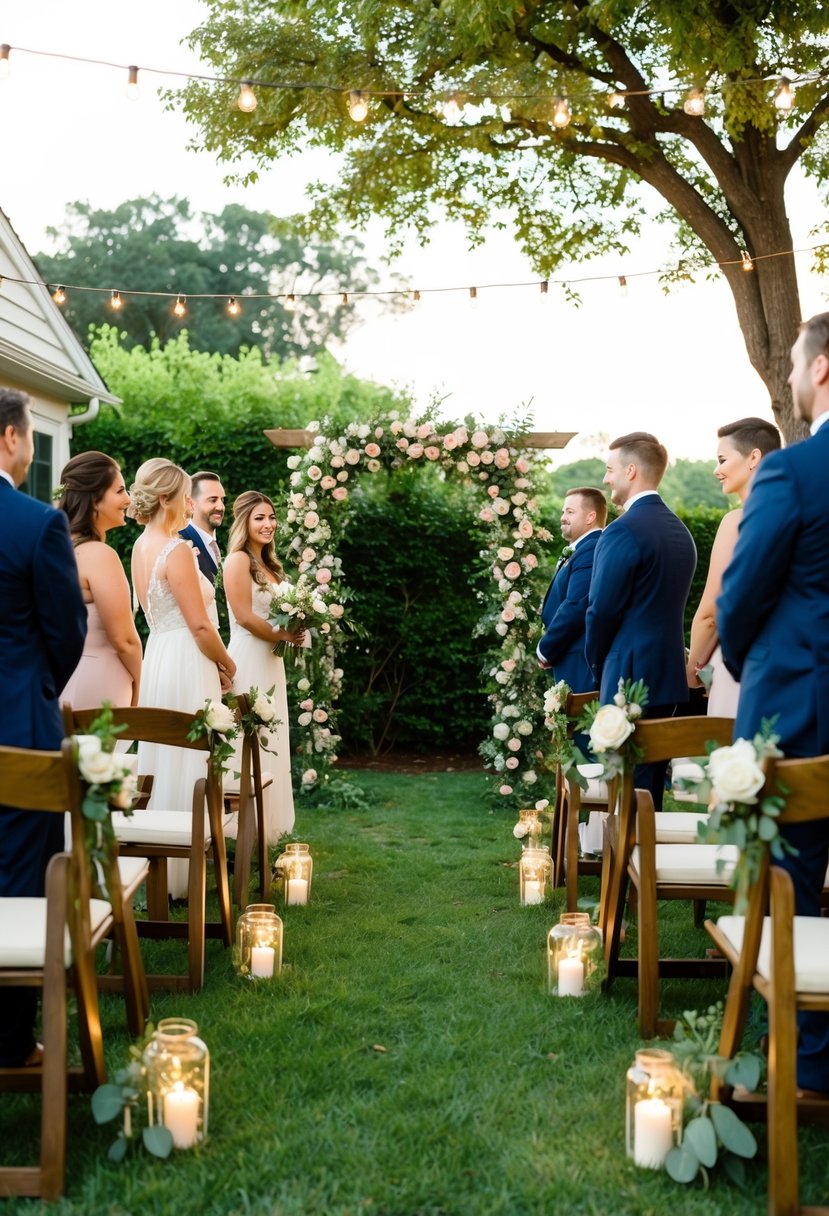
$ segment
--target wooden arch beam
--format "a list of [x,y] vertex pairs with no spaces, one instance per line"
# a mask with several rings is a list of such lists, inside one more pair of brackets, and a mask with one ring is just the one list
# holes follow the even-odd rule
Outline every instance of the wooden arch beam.
[[[276,448],[309,448],[313,445],[318,433],[307,429],[298,429],[279,428],[264,430],[264,435]],[[531,432],[516,438],[513,442],[518,446],[540,449],[563,449],[578,432],[557,432]]]

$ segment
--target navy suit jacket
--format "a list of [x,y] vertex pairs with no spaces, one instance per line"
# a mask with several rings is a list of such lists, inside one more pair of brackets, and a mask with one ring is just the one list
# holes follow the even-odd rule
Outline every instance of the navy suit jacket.
[[188,524],[185,528],[180,531],[179,535],[193,544],[196,550],[198,563],[200,570],[211,583],[215,582],[218,568],[213,557],[207,548],[201,536],[192,524]]
[[642,679],[647,684],[651,706],[686,702],[689,698],[685,661],[684,613],[697,558],[694,542],[686,527],[656,494],[650,494],[634,503],[605,529],[597,545],[586,620],[586,656],[597,680],[602,703],[608,703],[616,692],[619,679]]
[[725,662],[741,686],[734,737],[752,737],[764,719],[779,714],[776,727],[786,756],[813,756],[829,752],[829,452],[829,427],[827,423],[811,438],[766,456],[757,471],[746,503],[733,558],[725,572],[717,609],[718,629]]
[[541,613],[545,631],[539,643],[539,651],[551,666],[553,680],[565,680],[573,692],[587,692],[596,687],[595,678],[585,656],[585,619],[595,551],[601,532],[596,531],[579,541],[571,555],[554,576],[544,600]]
[[80,660],[87,630],[87,613],[81,590],[75,556],[65,514],[14,489],[4,478],[0,478],[0,745],[51,750],[59,748],[64,734],[58,697]]

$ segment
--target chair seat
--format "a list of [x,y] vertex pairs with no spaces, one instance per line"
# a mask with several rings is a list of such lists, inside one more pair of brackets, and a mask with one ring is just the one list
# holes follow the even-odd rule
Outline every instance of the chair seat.
[[656,833],[656,844],[682,844],[691,845],[699,842],[697,827],[699,823],[708,819],[708,814],[703,812],[686,812],[664,811],[655,813]]
[[[240,786],[238,781],[224,779],[222,788],[224,797],[229,798],[238,798],[240,793]],[[262,770],[261,775],[262,787],[263,789],[274,783],[274,774],[268,770]]]
[[[0,898],[0,967],[43,969],[45,960],[47,902],[44,897]],[[100,928],[111,915],[110,903],[94,899],[90,901],[90,925],[93,939]],[[73,963],[69,929],[65,929],[64,961],[67,968]]]
[[[112,814],[113,827],[118,841],[127,844],[155,844],[187,847],[191,844],[192,830],[192,814],[188,812],[160,810],[137,810],[131,817],[117,811]],[[209,824],[205,822],[205,842],[210,843]]]
[[118,867],[123,891],[126,896],[131,896],[146,879],[149,869],[149,863],[147,859],[139,857],[118,857]]
[[606,807],[608,800],[608,794],[607,783],[600,778],[604,767],[600,764],[592,763],[577,766],[578,771],[587,781],[587,789],[581,791],[581,806],[591,803],[600,803]]
[[705,778],[705,773],[702,766],[697,762],[686,759],[674,760],[671,765],[672,797],[677,801],[693,803],[707,802],[707,798],[703,800],[694,790],[678,788],[677,781],[681,780],[691,782],[702,782]]
[[[829,993],[829,920],[819,917],[808,917],[794,916],[794,950],[795,986],[798,993]],[[741,951],[745,924],[745,917],[729,915],[718,918],[717,927],[737,952]],[[766,980],[770,980],[770,918],[766,917],[764,921],[756,971]]]
[[[740,853],[735,846],[695,844],[669,844],[656,845],[655,867],[657,883],[718,885],[727,886]],[[635,846],[631,856],[631,867],[639,872],[639,847]],[[716,864],[719,857],[726,861],[722,871],[718,874]]]

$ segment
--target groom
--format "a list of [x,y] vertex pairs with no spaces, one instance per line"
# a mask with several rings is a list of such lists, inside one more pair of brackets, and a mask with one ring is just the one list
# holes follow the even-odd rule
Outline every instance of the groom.
[[221,565],[221,556],[215,530],[221,525],[225,511],[225,492],[218,475],[208,471],[199,471],[192,476],[190,504],[193,512],[191,522],[178,534],[192,543],[195,548],[200,570],[213,583]]
[[[65,514],[20,492],[34,453],[33,424],[25,394],[0,388],[0,745],[56,751],[61,745],[63,730],[58,697],[81,658],[87,627],[87,616]],[[51,856],[63,848],[63,817],[52,813],[24,811],[0,805],[0,897],[42,897],[46,869]],[[0,1066],[10,1067],[41,1062],[33,1034],[36,1012],[36,988],[1,988],[0,993]]]

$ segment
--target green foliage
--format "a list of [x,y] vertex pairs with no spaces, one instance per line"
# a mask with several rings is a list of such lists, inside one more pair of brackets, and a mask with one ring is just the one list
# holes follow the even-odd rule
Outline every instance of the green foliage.
[[[660,486],[661,496],[673,510],[683,509],[714,508],[721,512],[729,506],[728,500],[724,498],[719,484],[713,476],[711,462],[679,459],[669,466]],[[550,490],[557,500],[562,500],[569,488],[584,485],[602,487],[605,470],[604,460],[598,458],[586,458],[561,466],[549,473]]]
[[484,586],[485,568],[479,556],[481,538],[476,520],[478,502],[470,502],[470,494],[444,484],[434,469],[410,469],[353,491],[350,522],[339,551],[354,591],[348,611],[361,625],[365,637],[350,646],[346,663],[339,726],[348,747],[368,747],[374,755],[396,747],[429,750],[474,746],[485,730],[489,715],[481,680],[481,646],[473,636],[480,612],[477,594]]
[[140,1142],[151,1156],[164,1159],[170,1156],[173,1146],[173,1136],[166,1126],[141,1126],[146,1116],[146,1099],[145,1076],[142,1060],[143,1051],[153,1036],[154,1026],[148,1022],[141,1040],[129,1046],[129,1061],[126,1067],[114,1071],[112,1080],[96,1088],[91,1097],[92,1114],[96,1124],[105,1124],[122,1116],[123,1121],[116,1138],[107,1151],[107,1159],[116,1164],[124,1162],[130,1144],[138,1144],[138,1131],[140,1127]]
[[679,507],[676,513],[690,531],[697,550],[697,563],[686,606],[685,619],[686,643],[690,636],[691,622],[702,595],[707,577],[713,543],[724,512],[713,507],[701,507],[689,508]]
[[[364,290],[377,283],[377,273],[366,265],[361,244],[351,235],[324,241],[303,235],[296,224],[231,203],[218,215],[194,214],[186,199],[152,197],[128,200],[109,212],[79,201],[68,205],[63,226],[46,230],[60,243],[57,254],[36,254],[37,266],[48,283],[120,290],[123,307],[117,317],[128,347],[138,344],[150,351],[154,338],[163,344],[186,328],[192,348],[213,353],[240,355],[243,349],[259,348],[268,357],[286,358],[320,350],[329,341],[343,338],[354,322],[353,305],[341,303],[339,292]],[[70,290],[63,312],[84,340],[90,327],[100,325],[109,311],[107,294]],[[184,318],[174,316],[173,300],[152,293],[189,293]],[[289,309],[283,295],[314,290]],[[225,306],[232,295],[242,311],[229,317]],[[198,241],[188,235],[195,223],[201,231]],[[247,298],[253,295],[264,297],[280,293],[283,299]],[[218,295],[219,299],[197,299],[201,294]]]

